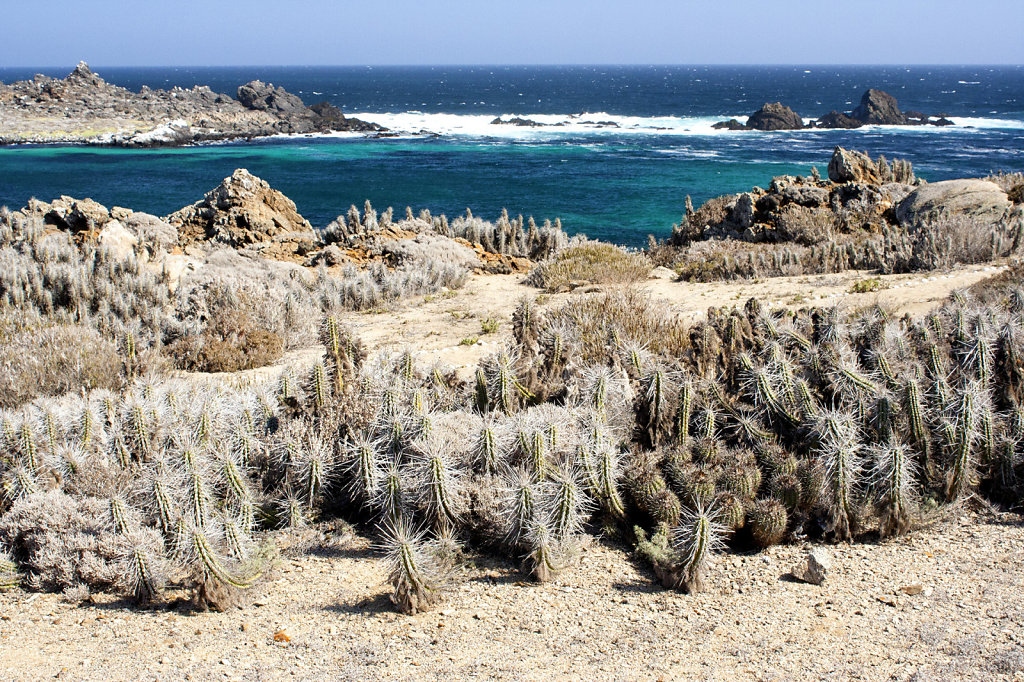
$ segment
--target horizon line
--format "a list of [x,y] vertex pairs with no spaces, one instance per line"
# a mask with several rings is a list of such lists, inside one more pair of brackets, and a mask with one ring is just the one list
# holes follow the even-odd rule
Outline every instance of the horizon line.
[[[467,68],[519,67],[526,68],[588,67],[806,67],[828,68],[839,67],[884,67],[907,68],[942,67],[991,67],[1024,68],[1024,63],[972,62],[899,63],[893,62],[804,63],[794,62],[721,62],[691,63],[621,62],[512,63],[472,63],[441,62],[429,64],[395,63],[307,64],[108,64],[96,64],[95,68],[376,68]],[[53,64],[47,65],[27,64],[23,65],[1,65],[0,70],[69,68],[68,64]],[[95,67],[87,60],[79,60],[88,63],[91,69]],[[78,63],[69,66],[73,70]]]

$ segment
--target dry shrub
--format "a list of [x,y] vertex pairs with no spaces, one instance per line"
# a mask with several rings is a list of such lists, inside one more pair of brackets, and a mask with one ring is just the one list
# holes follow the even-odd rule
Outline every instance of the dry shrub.
[[777,218],[776,229],[781,240],[791,241],[804,245],[811,245],[820,243],[833,238],[835,231],[835,213],[828,208],[809,208],[796,204],[792,204],[785,207]]
[[167,348],[179,368],[192,371],[215,372],[231,372],[265,366],[279,359],[284,350],[284,341],[281,335],[259,324],[257,314],[263,301],[244,292],[235,292],[225,285],[212,285],[206,292],[204,303],[206,311],[205,323],[200,334],[190,334],[176,341]]
[[648,276],[652,266],[648,258],[642,254],[627,252],[614,245],[597,242],[585,242],[561,251],[551,260],[537,266],[529,275],[526,283],[552,291],[570,290],[585,283],[604,284],[630,284],[645,280]]
[[469,270],[480,266],[480,262],[473,250],[448,238],[430,234],[421,234],[412,239],[405,239],[386,242],[382,247],[382,252],[396,265],[426,263],[462,268]]
[[45,322],[37,316],[8,311],[0,315],[0,408],[14,407],[38,397],[58,395],[79,389],[116,388],[121,384],[121,364],[116,346],[94,329],[80,325]]
[[698,208],[690,218],[689,221],[692,226],[699,230],[708,225],[718,225],[728,218],[730,205],[735,202],[735,195],[725,195],[710,199]]
[[[996,184],[1009,194],[1016,188],[1019,193],[1024,187],[1024,172],[1010,172],[1000,171],[985,178],[985,180],[992,182]],[[1011,198],[1016,203],[1021,203],[1019,198],[1015,200]]]
[[647,342],[649,351],[679,357],[689,345],[688,335],[689,327],[663,306],[653,301],[648,293],[633,287],[620,289],[593,296],[581,295],[571,300],[562,308],[550,314],[551,320],[557,325],[561,319],[572,327],[578,338],[581,362],[598,362],[606,358],[609,352],[614,350],[619,342],[631,339]]

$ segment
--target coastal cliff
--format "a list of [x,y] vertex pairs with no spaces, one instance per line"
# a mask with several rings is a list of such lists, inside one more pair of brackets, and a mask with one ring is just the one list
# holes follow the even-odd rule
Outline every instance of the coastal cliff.
[[173,146],[201,142],[252,138],[272,135],[329,132],[384,132],[380,125],[345,117],[338,108],[326,102],[307,107],[299,97],[279,87],[256,80],[238,87],[237,98],[213,91],[207,86],[162,90],[145,87],[136,92],[108,83],[82,62],[67,77],[59,79],[38,75],[30,80],[0,85],[0,144],[33,143],[79,143],[136,147]]

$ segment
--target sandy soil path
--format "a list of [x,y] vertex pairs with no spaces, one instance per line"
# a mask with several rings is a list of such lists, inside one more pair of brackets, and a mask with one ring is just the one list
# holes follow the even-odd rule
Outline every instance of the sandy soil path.
[[20,680],[337,679],[451,680],[456,679],[548,680],[1024,680],[1024,520],[1018,516],[977,516],[962,511],[941,523],[894,542],[832,546],[833,569],[822,587],[795,582],[786,575],[809,548],[801,545],[777,546],[759,554],[717,557],[705,593],[689,596],[655,587],[651,574],[614,543],[591,543],[580,565],[547,584],[524,583],[515,567],[478,556],[458,575],[449,594],[436,610],[409,618],[391,611],[381,561],[360,538],[318,552],[286,551],[276,571],[246,594],[244,608],[200,615],[184,609],[135,610],[102,595],[96,604],[71,605],[50,594],[7,593],[0,596],[0,679]]

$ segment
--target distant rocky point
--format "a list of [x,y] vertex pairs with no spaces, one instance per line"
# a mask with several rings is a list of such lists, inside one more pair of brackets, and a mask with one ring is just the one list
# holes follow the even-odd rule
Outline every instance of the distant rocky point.
[[867,125],[924,125],[947,126],[955,124],[940,113],[937,118],[914,111],[902,112],[895,97],[881,90],[869,89],[864,93],[858,106],[851,112],[845,113],[834,110],[818,119],[805,124],[803,119],[792,109],[778,102],[765,104],[762,108],[750,115],[745,123],[732,119],[714,124],[714,129],[771,131],[782,130],[797,130],[807,128],[842,129],[852,129]]
[[254,80],[239,87],[235,97],[214,92],[207,86],[155,90],[145,86],[138,93],[108,83],[92,71],[85,62],[81,62],[66,78],[58,79],[37,75],[30,80],[0,85],[0,144],[31,143],[78,143],[123,146],[172,146],[201,142],[250,138],[279,134],[296,134],[343,131],[382,132],[386,130],[379,125],[345,117],[338,108],[326,102],[307,107],[300,98],[280,87]]

